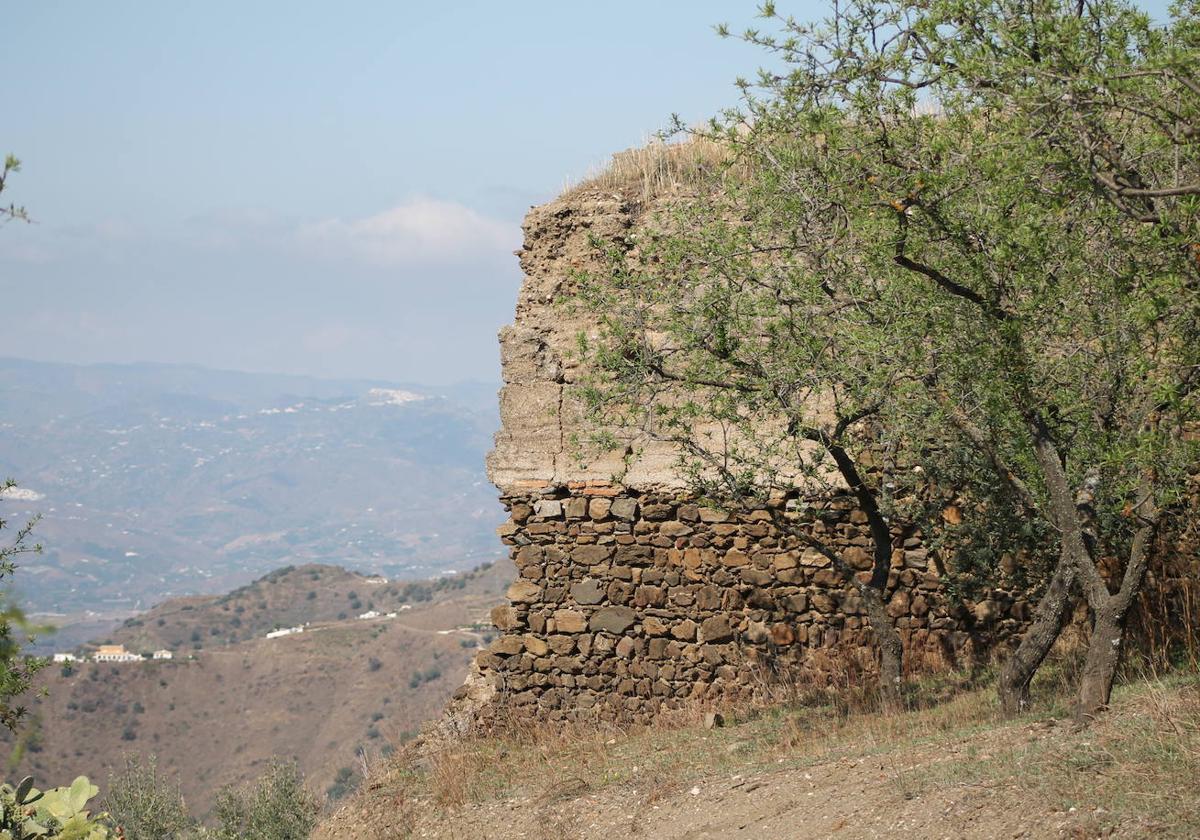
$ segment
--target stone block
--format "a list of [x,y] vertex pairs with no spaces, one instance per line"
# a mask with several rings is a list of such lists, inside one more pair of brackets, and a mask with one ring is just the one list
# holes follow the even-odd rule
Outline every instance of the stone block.
[[627,604],[631,599],[633,594],[634,588],[633,584],[622,581],[614,581],[608,586],[607,595],[609,601],[615,604]]
[[492,609],[490,616],[493,624],[497,629],[504,630],[512,630],[520,625],[520,618],[514,608],[509,605],[501,605]]
[[749,557],[744,551],[738,550],[729,550],[722,556],[721,561],[724,565],[732,567],[739,567],[749,564]]
[[526,635],[523,640],[525,650],[532,655],[536,657],[541,657],[546,655],[549,651],[549,645],[545,640],[533,635]]
[[533,506],[534,516],[544,519],[557,519],[562,517],[563,513],[563,509],[562,502],[558,500],[544,500],[537,500]]
[[665,635],[668,631],[667,625],[660,619],[656,617],[646,617],[643,621],[643,631],[649,636],[660,636]]
[[634,595],[635,604],[640,607],[653,606],[662,606],[666,600],[666,594],[664,589],[658,586],[644,585],[637,588]]
[[685,523],[674,521],[667,521],[662,524],[659,529],[659,533],[664,536],[671,538],[676,538],[689,535],[693,533],[693,529]]
[[637,513],[638,505],[636,500],[626,497],[622,497],[613,500],[610,510],[612,516],[628,521],[633,521]]
[[524,641],[520,636],[505,635],[494,640],[489,646],[488,651],[495,654],[506,656],[512,656],[522,652],[524,649]]
[[697,627],[696,623],[690,619],[684,619],[671,627],[670,632],[671,636],[681,641],[694,641],[696,637]]
[[570,588],[571,597],[578,603],[584,605],[593,605],[601,603],[606,598],[606,587],[600,580],[589,578],[573,584]]
[[673,510],[672,506],[664,504],[648,504],[642,506],[641,513],[642,518],[649,521],[661,521],[669,519],[673,515]]
[[602,497],[592,497],[588,505],[588,514],[592,520],[603,520],[607,518],[612,506],[612,500]]
[[560,609],[554,611],[552,618],[557,632],[562,633],[577,633],[586,631],[588,627],[588,619],[582,612],[570,609]]
[[701,623],[699,631],[699,641],[706,643],[720,643],[732,639],[734,634],[727,617],[722,615],[718,615],[707,618]]
[[582,565],[592,566],[607,560],[612,556],[613,548],[607,545],[577,545],[571,549],[571,559]]
[[609,632],[615,634],[622,634],[632,627],[636,619],[636,615],[633,609],[621,606],[600,608],[592,617],[590,621],[590,626],[592,630]]
[[523,580],[518,580],[509,587],[506,594],[507,598],[511,601],[519,603],[532,603],[536,601],[541,597],[542,589],[539,585]]

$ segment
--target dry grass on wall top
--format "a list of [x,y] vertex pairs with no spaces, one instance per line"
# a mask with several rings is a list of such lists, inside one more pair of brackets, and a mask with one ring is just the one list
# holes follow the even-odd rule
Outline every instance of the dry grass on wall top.
[[681,188],[694,187],[707,182],[728,159],[729,151],[725,144],[700,136],[691,136],[679,142],[665,142],[654,138],[642,146],[615,153],[605,168],[590,173],[579,183],[568,183],[563,190],[564,197],[592,191],[618,193],[644,202]]

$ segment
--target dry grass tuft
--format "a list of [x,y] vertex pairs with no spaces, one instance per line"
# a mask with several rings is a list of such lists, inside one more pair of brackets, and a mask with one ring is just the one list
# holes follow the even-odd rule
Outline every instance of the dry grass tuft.
[[609,164],[602,169],[590,173],[579,183],[567,185],[563,192],[566,197],[592,191],[616,193],[645,202],[659,196],[681,188],[693,188],[710,182],[729,159],[729,149],[725,144],[702,136],[692,136],[679,142],[667,142],[657,139],[650,140],[645,145],[614,154]]

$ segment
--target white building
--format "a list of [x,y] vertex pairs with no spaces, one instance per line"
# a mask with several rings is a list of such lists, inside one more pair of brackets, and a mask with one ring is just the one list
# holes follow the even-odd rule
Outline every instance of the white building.
[[173,655],[172,651],[165,649],[161,649],[153,652],[152,657],[155,660],[169,660],[173,659]]
[[101,645],[93,656],[93,660],[97,662],[134,662],[141,661],[142,657],[138,654],[127,651],[123,645]]
[[277,629],[266,634],[265,638],[272,639],[303,632],[303,626],[296,626],[294,627]]
[[55,653],[52,658],[54,663],[68,663],[81,661],[72,653]]
[[368,611],[363,613],[358,616],[359,620],[365,620],[378,618],[381,614],[377,611],[373,610]]

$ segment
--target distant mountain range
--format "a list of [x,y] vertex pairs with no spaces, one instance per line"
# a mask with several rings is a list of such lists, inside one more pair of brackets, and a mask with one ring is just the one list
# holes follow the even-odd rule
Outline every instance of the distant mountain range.
[[16,580],[27,609],[61,613],[133,611],[181,594],[224,592],[285,564],[331,563],[392,578],[425,578],[498,558],[502,552],[493,531],[504,515],[483,472],[483,458],[497,424],[495,385],[474,382],[441,389],[412,384],[225,372],[187,366],[145,364],[83,366],[0,359],[0,476],[18,479],[22,491],[0,501],[1,515],[13,522],[40,512],[35,538],[46,547],[42,555],[24,557]]

